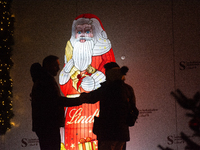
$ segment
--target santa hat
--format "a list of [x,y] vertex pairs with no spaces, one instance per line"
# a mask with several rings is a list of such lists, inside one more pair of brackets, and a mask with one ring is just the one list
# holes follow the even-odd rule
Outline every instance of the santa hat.
[[76,25],[81,24],[89,24],[93,25],[96,29],[95,30],[99,33],[103,34],[102,36],[106,38],[107,38],[107,36],[105,32],[105,30],[103,26],[101,21],[100,20],[96,15],[90,14],[82,14],[78,16],[77,16],[73,22],[72,27],[72,36],[76,37],[75,36],[75,31]]
[[102,23],[98,17],[96,15],[87,13],[86,14],[82,14],[76,17],[75,20],[78,20],[80,18],[88,18],[89,19],[94,18],[98,20],[103,30],[105,31],[104,27],[103,27]]

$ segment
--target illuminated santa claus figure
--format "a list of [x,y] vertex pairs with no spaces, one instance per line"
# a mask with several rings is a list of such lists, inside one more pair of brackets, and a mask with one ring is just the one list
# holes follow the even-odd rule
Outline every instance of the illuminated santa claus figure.
[[[105,72],[104,65],[109,62],[115,62],[115,59],[110,40],[109,40],[100,20],[98,17],[92,14],[82,14],[77,17],[73,22],[72,27],[72,35],[70,39],[67,43],[65,50],[64,60],[65,64],[59,76],[59,82],[61,90],[66,97],[77,97],[83,92],[89,92],[96,89],[100,87],[100,83],[104,82],[106,79],[104,74]],[[92,132],[93,121],[93,117],[97,115],[99,110],[99,103],[91,105],[92,104],[85,104],[81,106],[77,107],[72,107],[66,108],[65,114],[66,116],[65,126],[64,130],[62,134],[62,141],[67,149],[78,149],[78,143],[81,138],[91,137],[95,138]]]

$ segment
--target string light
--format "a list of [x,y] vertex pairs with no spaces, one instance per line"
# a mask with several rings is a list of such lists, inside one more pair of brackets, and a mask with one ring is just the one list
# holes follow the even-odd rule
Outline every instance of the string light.
[[11,121],[10,123],[11,118],[15,115],[13,113],[12,102],[11,97],[12,99],[12,84],[13,82],[10,76],[9,72],[13,64],[13,63],[10,57],[11,57],[11,53],[12,49],[11,47],[13,44],[14,22],[14,17],[15,16],[10,13],[10,9],[12,0],[0,0],[0,12],[1,16],[0,23],[0,69],[0,135],[2,135],[6,133],[11,127]]

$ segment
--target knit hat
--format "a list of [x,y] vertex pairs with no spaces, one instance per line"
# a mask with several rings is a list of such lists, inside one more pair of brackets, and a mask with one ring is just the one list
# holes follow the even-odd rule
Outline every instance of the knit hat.
[[106,70],[107,71],[111,69],[116,67],[119,68],[120,68],[118,64],[115,62],[111,62],[106,64],[105,63],[104,67]]
[[112,62],[105,64],[104,67],[106,71],[106,80],[112,81],[119,80],[123,80],[122,78],[128,71],[129,70],[128,67],[124,66],[120,68],[118,64],[115,62]]

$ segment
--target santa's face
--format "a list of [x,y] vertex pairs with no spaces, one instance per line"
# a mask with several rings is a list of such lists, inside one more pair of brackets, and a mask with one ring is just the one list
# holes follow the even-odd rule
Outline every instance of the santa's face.
[[[77,25],[76,27],[76,31],[75,38],[78,39],[76,38],[80,38],[83,37],[81,38],[87,37],[91,37],[92,39],[93,35],[92,26],[88,24],[85,24],[81,25]],[[87,40],[81,39],[80,42],[83,43]]]
[[[82,21],[83,21],[82,19],[79,25],[78,23],[80,22],[74,23],[72,30],[72,35],[70,41],[72,45],[73,49],[73,53],[72,58],[73,58],[75,67],[81,71],[83,71],[87,69],[88,65],[90,65],[92,61],[92,57],[101,55],[109,51],[111,47],[111,45],[109,39],[108,39],[106,34],[101,27],[99,23],[99,22],[94,19],[91,21],[87,19],[86,20],[84,24]],[[85,23],[88,22],[92,22],[92,24],[88,23]]]
[[92,61],[92,52],[94,45],[93,37],[92,26],[88,24],[85,24],[81,25],[77,25],[76,27],[75,42],[73,52],[73,58],[75,67],[81,71],[83,71],[87,69],[88,65],[90,65]]

